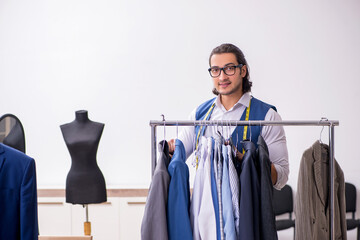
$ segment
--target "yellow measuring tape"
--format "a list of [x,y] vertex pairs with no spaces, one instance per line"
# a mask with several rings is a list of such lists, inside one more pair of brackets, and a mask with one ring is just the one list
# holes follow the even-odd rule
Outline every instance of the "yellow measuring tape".
[[[197,135],[196,144],[196,151],[197,151],[199,143],[199,140],[202,129],[203,126],[201,125]],[[210,107],[203,120],[206,120],[210,113],[214,107],[215,106],[215,102],[214,102],[211,107]],[[199,161],[198,156],[196,156],[196,171],[198,167],[198,163]]]
[[[249,120],[249,116],[251,103],[251,99],[250,98],[249,105],[246,110],[245,122]],[[203,126],[201,125],[197,135],[196,144],[196,151],[197,151],[199,143],[199,140],[201,132]],[[206,120],[209,115],[214,107],[215,106],[215,102],[214,102],[211,107],[210,107],[203,120]],[[246,140],[247,136],[247,132],[248,126],[244,126],[243,139],[244,140]],[[196,169],[197,171],[199,161],[198,156],[196,156]],[[245,151],[244,148],[242,152],[244,155]]]
[[[250,98],[249,105],[246,110],[246,114],[245,121],[248,121],[249,120],[249,116],[251,101],[251,100]],[[246,126],[248,125],[244,126],[243,139],[244,140],[246,140],[247,136],[247,132],[248,126]],[[245,152],[244,148],[242,151],[243,155]]]

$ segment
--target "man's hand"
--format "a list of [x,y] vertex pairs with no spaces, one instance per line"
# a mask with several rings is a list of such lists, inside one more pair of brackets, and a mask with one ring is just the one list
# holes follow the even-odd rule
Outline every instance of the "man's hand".
[[[272,184],[275,185],[277,181],[277,172],[275,167],[273,163],[271,163],[271,176]],[[241,151],[236,151],[236,160],[240,162],[240,164],[242,160],[244,156],[245,155],[240,152]]]
[[170,139],[168,142],[169,149],[169,153],[172,158],[172,156],[175,150],[175,139]]
[[275,167],[273,163],[271,163],[271,174],[272,184],[275,185],[277,181],[277,172]]

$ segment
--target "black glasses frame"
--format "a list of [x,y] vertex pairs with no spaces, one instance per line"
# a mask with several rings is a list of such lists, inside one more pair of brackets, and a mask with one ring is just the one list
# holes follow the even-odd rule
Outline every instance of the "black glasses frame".
[[220,70],[218,75],[214,76],[211,74],[211,70],[214,68],[211,67],[208,69],[210,76],[214,78],[219,76],[221,75],[221,71],[223,71],[227,76],[231,76],[235,74],[236,71],[234,71],[234,73],[232,74],[227,74],[224,69],[228,67],[235,67],[235,70],[237,69],[236,68],[240,68],[244,65],[242,64],[238,64],[240,65],[236,65],[232,66],[233,65],[226,66],[222,68],[217,68]]

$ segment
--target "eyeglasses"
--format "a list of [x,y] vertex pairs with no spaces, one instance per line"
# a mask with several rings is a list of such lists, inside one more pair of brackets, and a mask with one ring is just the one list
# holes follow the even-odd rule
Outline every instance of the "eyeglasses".
[[238,64],[240,65],[232,65],[226,66],[222,68],[216,67],[212,67],[208,69],[209,72],[211,76],[212,77],[214,78],[220,76],[221,73],[221,69],[226,75],[230,76],[234,75],[236,71],[236,68],[240,68],[244,65],[242,64]]

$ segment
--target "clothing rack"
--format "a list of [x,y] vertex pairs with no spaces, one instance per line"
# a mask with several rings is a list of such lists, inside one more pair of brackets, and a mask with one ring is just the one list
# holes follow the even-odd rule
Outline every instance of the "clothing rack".
[[224,121],[220,120],[203,120],[193,121],[189,120],[175,121],[169,121],[165,120],[163,115],[163,121],[155,120],[150,120],[151,134],[151,159],[152,167],[151,172],[153,176],[156,165],[156,149],[157,141],[156,126],[196,126],[200,125],[207,126],[324,126],[329,126],[329,140],[330,182],[330,227],[329,225],[330,233],[330,240],[333,240],[335,236],[335,230],[334,205],[335,201],[334,184],[334,168],[335,164],[334,153],[334,127],[339,125],[339,121],[335,120],[328,120],[323,118],[320,120],[316,121],[261,121],[257,120],[251,121],[244,121],[228,120]]

